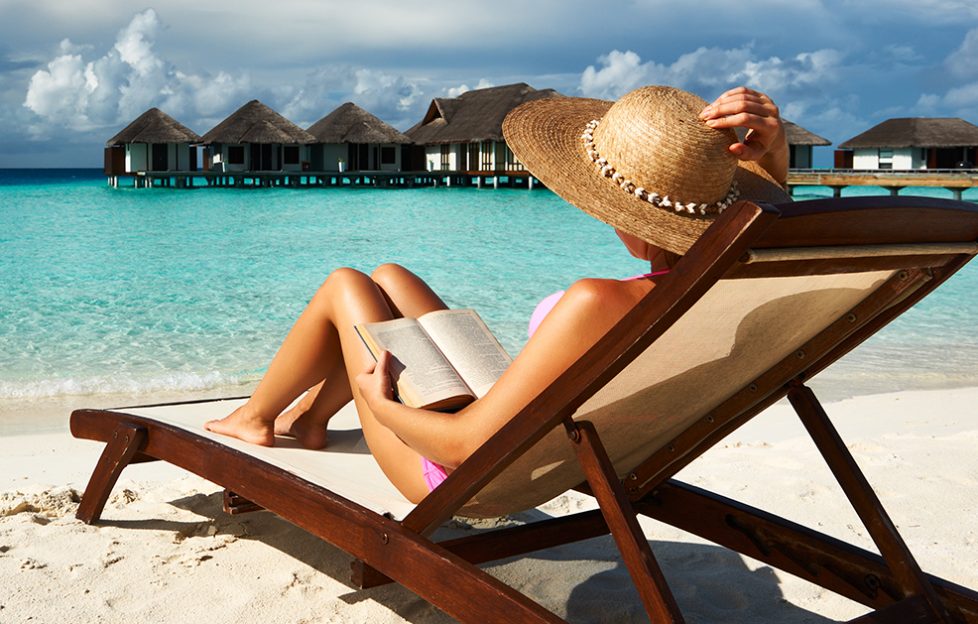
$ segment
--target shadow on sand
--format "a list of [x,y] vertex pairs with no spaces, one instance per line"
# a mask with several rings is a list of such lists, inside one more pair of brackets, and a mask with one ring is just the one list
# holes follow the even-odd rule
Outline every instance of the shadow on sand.
[[[573,623],[617,622],[647,622],[641,602],[610,536],[606,536],[536,552],[484,566],[490,573]],[[717,546],[654,540],[650,543],[688,622],[743,624],[765,622],[826,624],[834,621],[786,602],[772,568],[764,566],[751,571],[738,554]],[[209,519],[195,522],[159,520],[106,520],[102,524],[127,529],[171,531],[182,536],[202,535],[207,527],[215,527],[218,535],[229,535],[261,542],[342,583],[349,584],[351,556],[266,511],[230,517],[222,511],[221,492],[210,494],[197,494],[172,501],[171,505]],[[352,589],[338,598],[351,604],[366,600],[375,601],[407,620],[420,624],[441,624],[455,621],[398,584],[363,590]],[[462,521],[453,521],[440,528],[435,538],[442,539],[470,535],[486,529],[475,528]],[[550,517],[537,509],[512,516],[509,521],[516,523],[532,522]]]

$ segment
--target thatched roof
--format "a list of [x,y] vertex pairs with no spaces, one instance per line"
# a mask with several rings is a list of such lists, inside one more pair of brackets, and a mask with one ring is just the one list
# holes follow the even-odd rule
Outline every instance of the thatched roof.
[[893,118],[885,121],[839,145],[843,149],[865,148],[948,147],[963,147],[978,146],[978,127],[960,118]]
[[789,145],[801,145],[824,146],[831,145],[831,141],[813,133],[802,127],[786,119],[782,119]]
[[398,144],[405,144],[413,142],[410,138],[370,113],[351,102],[346,102],[308,128],[307,132],[315,137],[318,143]]
[[175,143],[195,143],[201,140],[200,136],[157,108],[151,108],[143,113],[107,142],[107,147],[132,143],[152,143],[156,144]]
[[436,98],[432,100],[424,119],[405,133],[417,144],[437,144],[482,141],[502,141],[502,121],[512,109],[526,101],[549,97],[564,97],[552,89],[537,90],[523,82],[509,85],[468,91],[456,98]]
[[204,135],[202,139],[203,143],[239,144],[243,143],[286,144],[308,144],[317,142],[314,137],[258,100],[252,100],[240,108]]

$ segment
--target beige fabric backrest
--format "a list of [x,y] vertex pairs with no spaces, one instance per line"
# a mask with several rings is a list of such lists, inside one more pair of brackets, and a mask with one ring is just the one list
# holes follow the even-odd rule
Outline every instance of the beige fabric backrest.
[[[577,411],[575,418],[593,421],[620,477],[624,476],[691,424],[794,351],[871,294],[892,274],[891,270],[864,273],[727,280],[720,281],[671,328]],[[497,477],[463,508],[462,515],[492,517],[532,508],[584,481],[584,477],[563,428],[559,426]]]

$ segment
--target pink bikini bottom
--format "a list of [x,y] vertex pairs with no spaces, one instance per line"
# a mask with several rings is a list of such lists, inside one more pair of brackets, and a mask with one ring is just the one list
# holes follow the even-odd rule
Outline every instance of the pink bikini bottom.
[[424,457],[421,457],[421,464],[423,477],[430,491],[432,491],[442,483],[446,479],[448,475],[444,467],[431,461]]

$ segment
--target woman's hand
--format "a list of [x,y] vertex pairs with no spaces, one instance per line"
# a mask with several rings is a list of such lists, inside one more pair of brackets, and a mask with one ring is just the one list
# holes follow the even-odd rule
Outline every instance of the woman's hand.
[[788,148],[783,124],[777,105],[765,94],[742,86],[726,91],[700,113],[700,117],[708,126],[719,129],[740,127],[748,129],[743,141],[730,145],[729,150],[741,160],[750,161],[757,161],[779,182],[783,184],[787,178],[788,158]]
[[377,362],[355,378],[361,394],[369,406],[377,405],[381,401],[393,399],[393,383],[390,376],[389,370],[391,354],[387,351],[383,351]]

